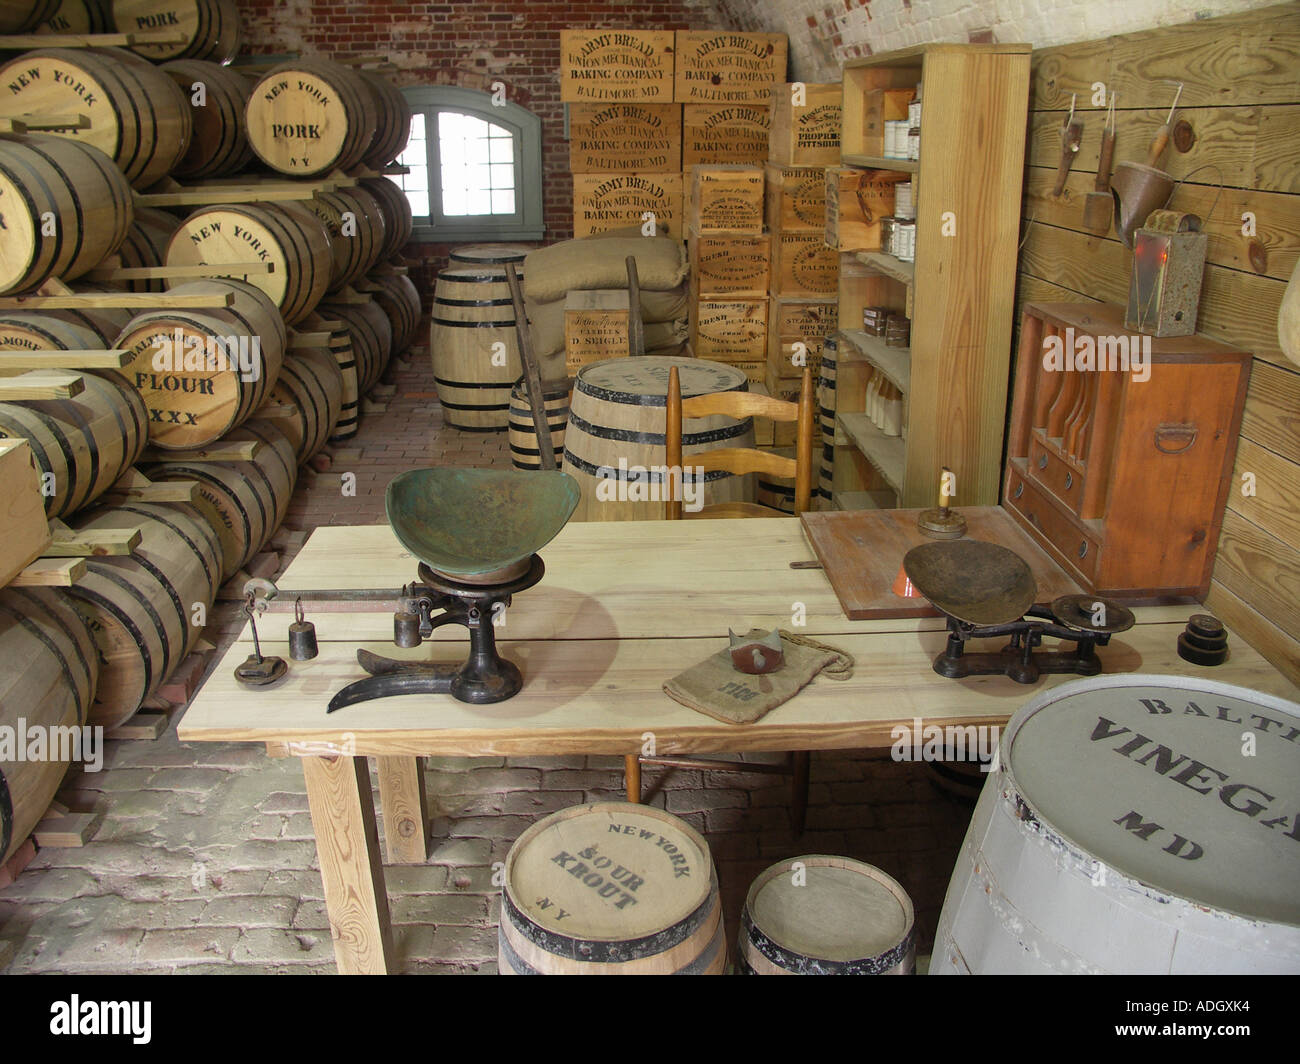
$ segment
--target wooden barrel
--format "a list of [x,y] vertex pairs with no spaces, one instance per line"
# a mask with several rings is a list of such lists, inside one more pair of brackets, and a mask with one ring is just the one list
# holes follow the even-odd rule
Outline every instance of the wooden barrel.
[[42,474],[49,474],[45,503],[48,517],[62,519],[96,500],[138,460],[147,441],[147,412],[138,393],[107,373],[103,376],[85,373],[83,393],[71,399],[27,400],[0,403],[0,438],[26,438]]
[[[665,462],[665,411],[669,369],[678,366],[683,398],[714,392],[749,390],[745,375],[740,369],[709,361],[677,357],[645,356],[607,360],[583,366],[576,377],[565,440],[564,470],[578,480],[583,495],[572,519],[613,521],[662,519],[664,510],[662,470]],[[683,454],[685,459],[704,450],[754,446],[753,419],[738,420],[716,417],[683,420]],[[753,501],[752,476],[734,477],[722,472],[707,472],[701,495],[695,497],[703,505],[731,501]]]
[[437,391],[447,425],[469,431],[501,431],[507,429],[511,389],[521,373],[513,304],[501,266],[453,265],[438,274],[431,317],[430,352]]
[[128,719],[162,684],[193,647],[203,628],[197,623],[213,605],[221,574],[221,544],[216,531],[195,507],[179,504],[135,504],[96,510],[77,523],[78,530],[140,528],[142,541],[131,556],[86,558],[87,574],[66,592],[90,626],[100,655],[101,675],[88,723],[110,728]]
[[277,66],[255,83],[246,111],[248,137],[257,156],[275,171],[297,177],[313,177],[338,169],[348,170],[360,164],[372,145],[379,125],[374,92],[369,84],[353,69],[330,61],[300,59]]
[[391,356],[392,342],[392,331],[387,317],[374,300],[363,303],[343,304],[322,304],[321,313],[324,318],[340,321],[350,336],[356,365],[359,396],[363,397],[378,383]]
[[394,259],[411,240],[413,231],[413,215],[409,200],[396,183],[386,177],[363,179],[359,186],[372,195],[378,203],[385,219],[385,239],[381,260],[386,261]]
[[[762,472],[755,474],[755,501],[760,504],[790,515],[795,514],[795,485],[793,479],[778,477]],[[796,458],[796,448],[767,448],[779,456],[792,459]]]
[[340,374],[340,401],[339,412],[329,438],[330,442],[341,442],[354,437],[359,429],[361,389],[357,358],[350,329],[340,318],[324,318],[320,313],[314,313],[302,323],[302,330],[327,333],[326,347]]
[[109,0],[55,0],[45,6],[54,8],[36,31],[41,33],[74,34],[109,33],[114,29]]
[[355,282],[378,263],[385,240],[385,219],[378,203],[370,193],[360,188],[341,188],[334,192],[319,192],[304,204],[322,222],[328,234],[331,246],[332,266],[329,292],[337,291]]
[[235,280],[195,281],[173,289],[180,294],[232,293],[236,299],[229,308],[146,312],[133,318],[114,345],[131,353],[122,375],[139,391],[149,409],[149,439],[157,447],[170,450],[200,448],[212,443],[251,417],[275,385],[282,363],[286,340],[285,326],[270,300],[259,289]]
[[9,34],[23,33],[35,30],[54,15],[59,5],[59,0],[0,0],[0,33]]
[[[87,756],[79,729],[87,723],[99,676],[99,661],[90,631],[79,615],[54,588],[8,588],[0,591],[0,658],[13,666],[0,671],[0,727],[14,730],[13,754],[0,753],[0,867],[13,855],[46,813],[74,756]],[[40,728],[47,738],[38,757],[29,757],[27,735]]]
[[[238,173],[245,169],[254,157],[245,126],[245,111],[253,81],[218,63],[195,59],[177,59],[164,64],[161,69],[174,80],[192,106],[193,133],[188,151],[172,170],[176,178],[210,178]],[[201,85],[204,103],[195,107],[196,87]]]
[[28,114],[85,114],[91,127],[52,134],[98,148],[115,162],[135,189],[146,189],[167,174],[186,153],[193,128],[190,103],[170,78],[134,54],[118,49],[47,49],[30,51],[0,67],[0,82],[10,89],[0,96],[0,117],[20,118]]
[[726,943],[716,877],[707,844],[686,822],[654,807],[618,802],[577,806],[552,814],[526,830],[512,846],[505,861],[499,936],[500,974],[721,974],[726,964]]
[[[131,188],[112,161],[95,147],[52,136],[34,135],[0,140],[0,201],[4,206],[4,238],[0,242],[0,294],[26,292],[54,276],[67,281],[86,273],[122,244],[134,216]],[[56,238],[46,236],[47,224],[52,216]]]
[[327,347],[296,350],[286,355],[279,377],[270,397],[271,403],[292,404],[295,410],[294,416],[278,418],[276,424],[285,435],[294,451],[296,464],[302,465],[321,450],[333,433],[342,413],[343,401],[343,375],[332,351]]
[[[134,220],[118,252],[123,268],[159,267],[164,264],[167,247],[180,222],[176,216],[164,211],[151,208],[137,208]],[[126,290],[137,292],[163,292],[166,284],[160,280],[139,280],[124,282]]]
[[838,856],[806,855],[783,861],[765,870],[752,884],[742,913],[736,959],[738,973],[756,975],[912,975],[915,962],[915,928],[913,904],[904,890],[893,878],[871,865]]
[[219,63],[229,62],[239,49],[239,21],[235,0],[112,0],[113,14],[118,32],[124,33],[155,30],[165,30],[182,38],[174,43],[139,43],[132,46],[134,52],[152,61],[186,58],[209,60]]
[[1199,677],[1119,674],[1074,681],[1040,693],[1016,711],[1001,738],[997,766],[984,785],[950,883],[935,939],[929,974],[999,973],[1244,974],[1300,974],[1300,853],[1296,843],[1300,790],[1295,738],[1300,732],[1300,703]]
[[263,444],[253,458],[247,462],[199,463],[182,461],[151,464],[144,468],[146,475],[152,480],[190,480],[198,483],[199,500],[195,504],[216,531],[222,547],[222,580],[229,579],[263,549],[283,521],[296,482],[297,462],[292,443],[274,423],[254,420],[228,434],[225,441],[256,441]]
[[838,356],[838,343],[834,336],[827,336],[824,341],[818,374],[817,401],[819,415],[820,459],[818,466],[818,483],[815,494],[818,501],[817,509],[826,510],[832,509],[835,425],[836,415],[836,364]]
[[[513,466],[519,469],[540,469],[540,452],[530,406],[522,378],[512,387],[509,413],[508,436]],[[546,417],[557,462],[562,461],[564,436],[567,427],[572,379],[560,382],[543,382],[542,390]]]
[[405,274],[379,274],[369,275],[368,280],[373,287],[371,294],[375,301],[388,317],[393,331],[393,355],[400,354],[408,350],[415,337],[422,315],[422,306],[418,290]]
[[[458,264],[503,266],[507,263],[517,263],[516,271],[522,278],[522,263],[531,249],[524,245],[516,244],[496,243],[492,244],[467,245],[453,248],[449,251],[449,261]],[[504,278],[505,273],[504,269],[500,271]]]
[[375,101],[378,122],[376,134],[362,161],[368,167],[374,170],[381,170],[399,157],[407,144],[411,123],[411,111],[402,92],[388,79],[363,69],[356,71],[371,91]]
[[244,275],[233,269],[229,276],[247,280],[265,292],[280,310],[286,324],[296,324],[314,309],[329,287],[334,262],[326,226],[311,212],[297,203],[216,206],[199,209],[179,226],[167,247],[166,264],[188,266],[201,264],[215,266],[263,261],[273,265],[274,273]]

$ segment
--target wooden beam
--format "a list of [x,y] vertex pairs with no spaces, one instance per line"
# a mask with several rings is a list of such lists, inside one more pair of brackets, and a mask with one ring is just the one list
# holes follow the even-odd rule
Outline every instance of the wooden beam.
[[10,582],[10,586],[25,587],[71,587],[83,578],[86,572],[85,560],[79,558],[70,560],[39,559],[29,565]]
[[141,542],[141,531],[137,528],[76,531],[57,520],[50,523],[52,542],[43,553],[44,558],[69,558],[99,556],[124,556],[132,554]]
[[97,267],[86,275],[88,280],[117,281],[155,280],[222,277],[234,274],[249,275],[265,275],[275,273],[274,262],[242,262],[234,263],[159,266],[153,267]]
[[241,441],[225,439],[201,449],[178,451],[171,451],[154,448],[147,449],[142,459],[145,462],[216,462],[249,461],[256,457],[264,445],[258,440]]
[[16,376],[0,377],[0,401],[55,399],[75,397],[84,391],[84,379],[80,374],[61,372],[32,371]]
[[159,293],[99,292],[52,296],[33,295],[0,297],[0,310],[78,310],[111,309],[146,310],[200,308],[226,308],[234,303],[234,293],[194,294],[167,292]]
[[388,863],[397,864],[423,864],[427,861],[430,832],[424,774],[424,758],[397,756],[376,758]]
[[120,369],[130,361],[130,352],[118,349],[106,350],[52,350],[35,352],[25,349],[12,349],[0,348],[0,372],[6,372],[35,369],[62,369],[75,370]]

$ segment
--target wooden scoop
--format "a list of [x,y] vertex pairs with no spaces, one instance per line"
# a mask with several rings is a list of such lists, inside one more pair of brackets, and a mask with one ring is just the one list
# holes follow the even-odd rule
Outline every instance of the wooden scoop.
[[1094,188],[1086,197],[1083,214],[1083,228],[1104,234],[1109,230],[1112,219],[1114,202],[1110,189],[1111,170],[1115,143],[1115,129],[1114,116],[1115,94],[1112,93],[1106,122],[1103,127],[1098,168]]

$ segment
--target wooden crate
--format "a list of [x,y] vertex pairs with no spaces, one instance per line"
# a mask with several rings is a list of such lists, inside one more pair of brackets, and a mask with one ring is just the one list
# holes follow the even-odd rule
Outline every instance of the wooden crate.
[[671,103],[674,99],[674,36],[672,31],[587,29],[573,29],[560,31],[560,85],[562,102],[616,102]]
[[729,163],[764,164],[769,152],[770,114],[766,105],[759,103],[724,105],[687,105],[683,107],[683,141],[682,164],[684,169],[701,164],[710,165]]
[[767,295],[771,261],[771,242],[769,236],[745,233],[707,233],[688,240],[692,293],[694,297],[723,296],[730,299],[745,296],[762,297]]
[[766,382],[770,384],[775,381],[798,381],[802,375],[803,365],[794,365],[794,357],[799,349],[796,345],[802,345],[802,357],[805,363],[812,368],[815,379],[818,373],[825,336],[779,336],[769,328]]
[[[915,93],[915,86],[921,79],[921,66],[890,67],[885,72],[878,68],[850,68],[845,70],[842,124],[841,157],[847,162],[853,155],[883,157],[885,141],[885,121],[907,120],[909,104]],[[895,87],[870,87],[878,84],[883,76]]]
[[797,297],[779,296],[773,300],[770,316],[770,329],[776,336],[792,338],[823,337],[838,329],[837,313],[839,304],[833,299],[816,300]]
[[774,233],[821,233],[826,227],[826,168],[819,166],[780,166],[768,162],[766,171],[767,181],[767,201],[766,205],[767,227]]
[[602,290],[572,291],[566,296],[564,310],[565,360],[567,376],[575,376],[578,370],[589,363],[629,355],[629,292],[623,288]]
[[[23,439],[0,439],[0,484],[4,484],[4,503],[0,507],[0,586],[5,585],[41,554],[52,542],[41,487],[41,479],[29,444]],[[67,490],[68,485],[56,485],[58,489]]]
[[674,101],[681,103],[705,103],[716,104],[758,102],[766,104],[775,85],[786,82],[787,40],[785,34],[745,33],[711,30],[677,30]]
[[654,174],[627,173],[615,175],[574,174],[574,236],[582,237],[632,225],[643,225],[643,213],[654,212],[657,235],[682,236],[682,178],[680,174]]
[[894,214],[895,185],[911,177],[903,172],[866,169],[849,166],[827,167],[825,183],[825,243],[836,251],[877,250],[881,248],[881,218]]
[[768,299],[751,299],[744,300],[702,300],[692,305],[691,324],[691,347],[696,358],[735,364],[754,364],[760,380],[765,377]]
[[658,173],[679,172],[682,167],[682,108],[676,104],[649,104],[627,103],[595,104],[581,103],[570,106],[570,167],[573,173],[616,173],[627,172]]
[[782,165],[815,166],[835,165],[840,162],[840,143],[842,116],[842,87],[841,83],[825,84],[793,83],[774,91],[770,102],[771,116],[771,131],[769,141],[769,160]]
[[822,232],[782,232],[773,236],[773,262],[770,291],[773,295],[784,296],[830,297],[838,294],[839,254],[826,246]]
[[762,234],[764,226],[764,173],[762,167],[731,164],[693,167],[690,173],[690,189],[687,214],[687,233],[694,235],[710,232],[750,233]]

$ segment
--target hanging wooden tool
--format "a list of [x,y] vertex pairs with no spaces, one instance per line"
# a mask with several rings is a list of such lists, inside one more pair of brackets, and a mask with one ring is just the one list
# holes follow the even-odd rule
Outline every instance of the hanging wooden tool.
[[512,298],[525,391],[527,395],[538,445],[541,470],[556,470],[557,464],[550,429],[547,420],[539,366],[533,352],[526,310],[518,277],[513,263],[505,263],[505,269]]
[[1114,203],[1110,188],[1110,181],[1116,134],[1115,125],[1115,93],[1112,92],[1102,133],[1098,168],[1093,192],[1089,193],[1085,201],[1083,215],[1083,228],[1103,234],[1110,230]]
[[635,256],[628,255],[625,261],[627,272],[629,296],[628,337],[630,357],[639,357],[645,354],[644,326],[642,316],[639,286],[639,277]]
[[1083,128],[1081,119],[1075,117],[1075,95],[1072,95],[1071,109],[1060,131],[1061,147],[1061,155],[1058,167],[1056,183],[1051,194],[1055,197],[1060,197],[1064,190],[1073,159],[1079,150],[1081,144]]

